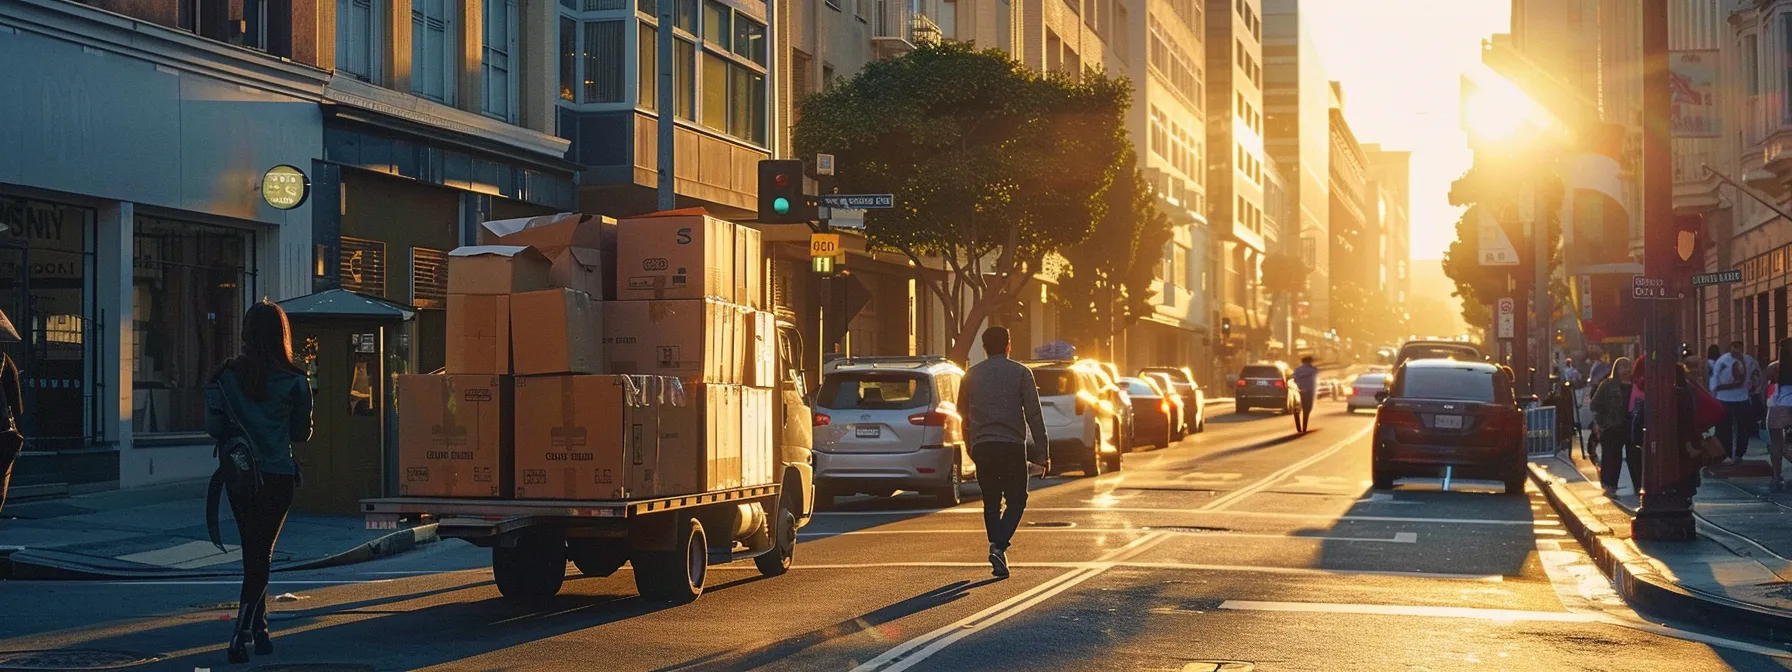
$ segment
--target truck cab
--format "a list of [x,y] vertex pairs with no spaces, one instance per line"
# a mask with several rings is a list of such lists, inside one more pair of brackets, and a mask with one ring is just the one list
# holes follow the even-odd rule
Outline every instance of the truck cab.
[[812,412],[806,396],[808,388],[807,373],[804,369],[804,346],[793,312],[780,306],[776,311],[778,341],[776,354],[780,363],[775,399],[779,407],[776,412],[780,424],[777,431],[779,455],[782,466],[782,496],[796,519],[797,527],[805,525],[811,520],[815,511],[812,422]]

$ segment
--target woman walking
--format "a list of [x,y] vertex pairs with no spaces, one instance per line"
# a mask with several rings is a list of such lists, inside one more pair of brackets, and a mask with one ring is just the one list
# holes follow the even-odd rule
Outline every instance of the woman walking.
[[1595,390],[1591,404],[1595,423],[1599,429],[1600,445],[1599,471],[1603,488],[1608,497],[1616,494],[1622,469],[1628,462],[1633,490],[1640,492],[1641,474],[1641,448],[1630,440],[1631,414],[1629,404],[1633,388],[1631,377],[1631,360],[1622,357],[1613,364],[1613,374],[1601,382]]
[[1765,377],[1769,385],[1767,400],[1767,422],[1769,442],[1769,460],[1772,476],[1769,488],[1771,493],[1784,492],[1785,485],[1782,476],[1782,461],[1786,456],[1786,432],[1792,428],[1792,337],[1779,340],[1776,360],[1767,367]]
[[312,433],[312,402],[309,382],[303,370],[293,362],[289,324],[283,310],[265,299],[249,308],[244,319],[241,353],[220,365],[207,387],[207,431],[222,447],[241,438],[251,451],[255,485],[240,488],[232,482],[228,496],[241,541],[243,576],[235,628],[227,653],[230,663],[248,662],[251,641],[256,655],[272,654],[267,617],[266,598],[273,548],[291,505],[298,480],[298,467],[292,456],[291,443],[308,441]]

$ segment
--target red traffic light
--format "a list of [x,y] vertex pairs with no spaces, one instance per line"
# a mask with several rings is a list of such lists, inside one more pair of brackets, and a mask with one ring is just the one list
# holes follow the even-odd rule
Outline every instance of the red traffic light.
[[774,177],[774,183],[779,187],[787,187],[789,184],[789,175],[780,173]]

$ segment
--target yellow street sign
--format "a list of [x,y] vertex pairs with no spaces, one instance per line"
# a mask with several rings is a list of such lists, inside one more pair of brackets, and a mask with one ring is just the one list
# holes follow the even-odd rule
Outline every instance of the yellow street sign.
[[832,258],[843,254],[839,234],[823,233],[811,233],[810,252],[812,258],[827,257]]

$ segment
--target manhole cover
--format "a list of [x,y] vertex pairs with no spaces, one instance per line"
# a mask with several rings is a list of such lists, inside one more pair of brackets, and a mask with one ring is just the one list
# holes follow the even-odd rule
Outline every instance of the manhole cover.
[[373,672],[375,667],[368,665],[328,663],[317,663],[313,664],[281,664],[252,667],[250,672]]
[[1160,531],[1164,532],[1197,534],[1230,532],[1230,529],[1221,527],[1199,526],[1159,526],[1142,528],[1149,531]]
[[1028,522],[1025,524],[1031,527],[1052,528],[1067,528],[1074,527],[1076,523],[1060,521],[1045,521],[1043,522]]
[[1181,672],[1252,672],[1255,664],[1233,661],[1197,661],[1185,664]]
[[162,659],[161,654],[143,654],[127,652],[102,650],[66,649],[62,650],[45,650],[0,652],[0,670],[105,670],[120,669],[153,663]]

